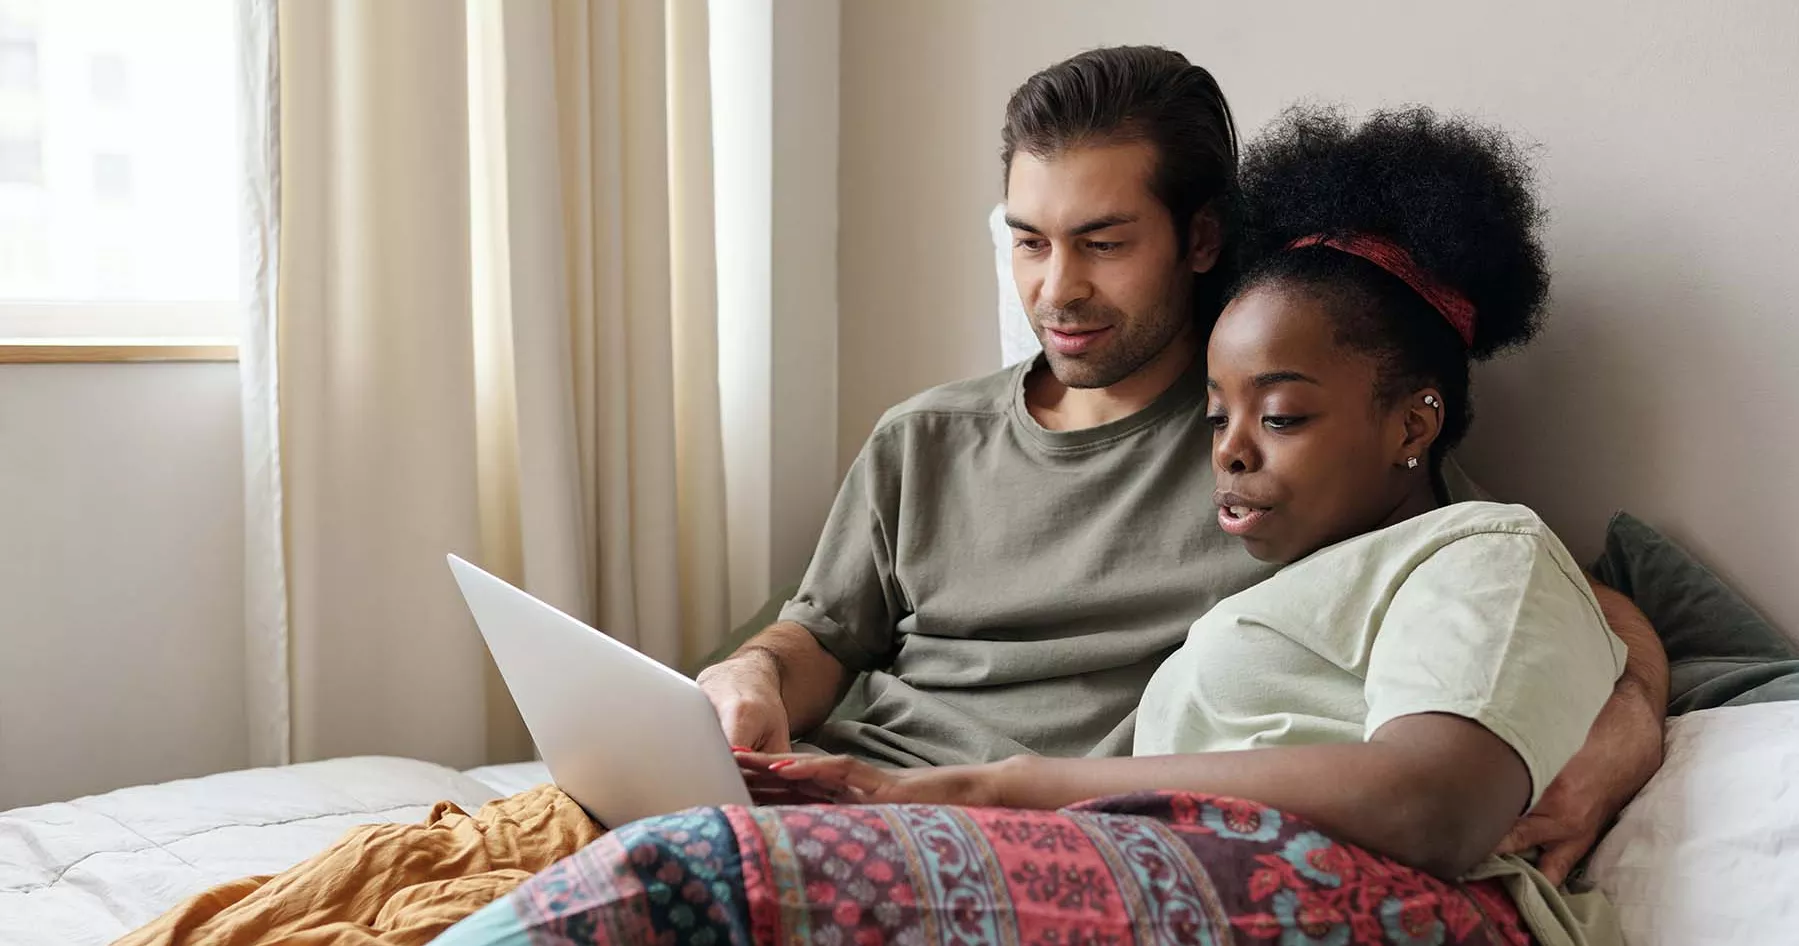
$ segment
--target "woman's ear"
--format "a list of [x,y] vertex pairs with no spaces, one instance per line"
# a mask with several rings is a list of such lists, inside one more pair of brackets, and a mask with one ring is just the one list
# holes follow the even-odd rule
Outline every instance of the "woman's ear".
[[1216,210],[1215,204],[1209,203],[1194,214],[1190,222],[1188,238],[1188,262],[1194,272],[1203,273],[1211,271],[1215,266],[1222,252],[1224,239],[1222,222]]
[[1418,458],[1420,464],[1424,463],[1430,452],[1432,446],[1442,431],[1446,407],[1442,394],[1435,388],[1426,388],[1411,395],[1402,403],[1401,419],[1404,431],[1404,440],[1398,462],[1403,465],[1411,458]]

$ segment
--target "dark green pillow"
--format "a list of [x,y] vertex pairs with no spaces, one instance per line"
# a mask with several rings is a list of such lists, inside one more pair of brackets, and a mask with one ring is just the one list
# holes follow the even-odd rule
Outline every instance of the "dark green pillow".
[[689,676],[695,676],[700,671],[727,658],[752,636],[774,623],[784,603],[797,593],[797,586],[791,586],[776,591],[757,613],[729,633],[714,650],[705,656],[696,664],[684,669]]
[[1605,551],[1591,569],[1596,578],[1632,598],[1654,626],[1666,650],[1670,666],[1670,715],[1720,706],[1799,699],[1799,648],[1709,570],[1676,544],[1631,515],[1619,511],[1608,524]]

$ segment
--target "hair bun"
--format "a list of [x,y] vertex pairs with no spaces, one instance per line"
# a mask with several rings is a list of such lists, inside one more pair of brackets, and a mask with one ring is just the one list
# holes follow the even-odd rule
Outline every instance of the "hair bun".
[[1497,128],[1421,107],[1376,111],[1356,125],[1338,107],[1298,106],[1288,109],[1245,148],[1240,177],[1243,199],[1239,249],[1241,270],[1247,273],[1297,239],[1317,234],[1378,236],[1402,246],[1431,277],[1464,295],[1476,310],[1470,356],[1480,359],[1529,340],[1538,331],[1550,281],[1540,232],[1546,216],[1534,193],[1534,173],[1523,149]]

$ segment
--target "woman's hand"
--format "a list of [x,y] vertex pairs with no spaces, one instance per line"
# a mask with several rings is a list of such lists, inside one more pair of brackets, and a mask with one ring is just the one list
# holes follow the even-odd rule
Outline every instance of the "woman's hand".
[[915,769],[883,769],[847,756],[799,755],[774,755],[738,751],[736,758],[757,804],[843,803],[848,804],[906,803],[993,806],[1001,804],[998,767],[989,765],[939,767]]

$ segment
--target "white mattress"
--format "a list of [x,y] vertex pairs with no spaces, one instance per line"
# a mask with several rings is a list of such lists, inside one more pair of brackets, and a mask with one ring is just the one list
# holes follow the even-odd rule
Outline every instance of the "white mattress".
[[444,766],[404,759],[365,757],[244,771],[125,789],[94,797],[0,813],[0,944],[15,946],[105,944],[152,919],[191,894],[234,878],[281,871],[323,850],[353,825],[422,820],[436,801],[451,800],[471,811],[532,775],[533,764],[484,769],[506,783],[499,788]]

